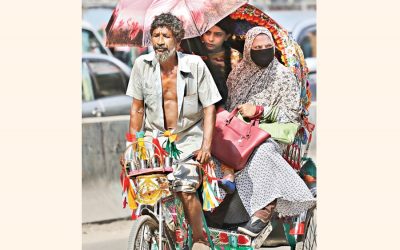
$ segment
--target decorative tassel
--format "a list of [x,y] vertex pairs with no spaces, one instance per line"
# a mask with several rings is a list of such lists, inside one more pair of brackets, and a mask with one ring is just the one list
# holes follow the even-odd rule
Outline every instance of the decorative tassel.
[[122,187],[122,202],[123,208],[126,208],[127,203],[132,210],[133,210],[137,208],[137,204],[135,200],[136,196],[136,190],[135,190],[133,181],[129,179],[130,178],[126,176],[124,170],[122,170],[120,175],[120,179]]
[[204,173],[203,178],[203,190],[202,194],[203,202],[203,210],[206,211],[210,211],[219,206],[219,205],[222,201],[218,186],[218,181],[217,183],[218,178],[216,178],[215,173],[213,167],[210,166],[210,164],[206,164],[208,165],[203,165],[202,168]]
[[136,220],[138,217],[136,214],[136,210],[133,210],[132,213],[131,218],[132,220]]
[[176,148],[176,144],[177,136],[176,134],[173,134],[168,130],[164,132],[164,136],[169,138],[164,142],[166,143],[165,150],[168,154],[168,155],[176,160],[180,158],[180,154],[183,152]]
[[[133,141],[137,140],[136,139],[135,135],[129,134],[131,133],[127,133],[125,134],[126,142],[126,148],[130,146],[131,144],[132,146]],[[125,161],[127,161],[133,158],[133,151],[132,147],[130,151],[129,149],[128,155],[124,155],[125,159]]]
[[154,150],[154,154],[159,156],[162,157],[168,156],[168,153],[164,150],[160,144],[159,140],[157,139],[159,138],[153,138],[153,140],[152,141],[155,146]]
[[147,153],[144,140],[144,132],[142,131],[136,133],[136,136],[138,144],[138,149],[137,147],[138,155],[139,159],[146,160],[147,160],[147,156],[146,151]]
[[127,200],[127,194],[125,191],[123,194],[123,207],[125,210],[127,203],[128,205]]
[[126,208],[127,202],[127,195],[128,195],[127,191],[129,184],[129,179],[126,177],[125,172],[122,168],[120,175],[120,180],[122,187],[122,202],[123,208]]
[[130,187],[129,185],[128,190],[128,204],[131,210],[135,210],[137,208],[137,204],[135,200],[136,196],[136,195],[131,185]]
[[132,143],[136,137],[135,136],[135,135],[128,133],[127,134],[126,132],[125,137],[127,141]]

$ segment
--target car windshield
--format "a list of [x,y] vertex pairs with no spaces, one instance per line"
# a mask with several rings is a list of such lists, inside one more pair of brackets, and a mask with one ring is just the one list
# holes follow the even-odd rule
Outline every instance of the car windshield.
[[126,80],[120,69],[117,66],[110,62],[104,61],[89,61],[89,66],[94,78],[94,91],[96,98],[119,95],[124,95],[126,90],[125,84]]

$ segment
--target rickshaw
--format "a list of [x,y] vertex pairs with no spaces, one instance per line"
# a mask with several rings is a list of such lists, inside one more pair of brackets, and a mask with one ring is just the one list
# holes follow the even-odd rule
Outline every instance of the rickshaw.
[[[170,156],[163,154],[159,142],[153,141],[140,140],[127,147],[124,154],[125,163],[121,175],[121,180],[129,207],[135,211],[133,215],[134,221],[129,237],[128,250],[139,249],[190,249],[192,244],[190,227],[185,220],[181,202],[175,197],[171,188],[169,175],[172,173],[174,164],[182,163],[189,159],[173,160]],[[301,48],[288,34],[282,27],[266,14],[251,5],[245,4],[228,16],[235,21],[237,33],[232,36],[231,44],[240,50],[244,43],[244,38],[246,31],[255,26],[263,26],[269,29],[273,35],[277,50],[275,55],[281,63],[290,68],[294,74],[301,88],[302,124],[296,135],[293,143],[288,145],[282,156],[303,179],[316,198],[316,168],[313,162],[307,155],[314,127],[308,120],[308,108],[311,103],[311,93],[309,89],[307,78],[307,68]],[[204,233],[206,235],[212,249],[257,249],[268,243],[267,237],[277,227],[283,227],[287,242],[291,249],[316,249],[316,206],[299,216],[282,218],[278,215],[274,216],[268,225],[258,236],[254,238],[237,232],[235,227],[225,227],[219,228],[206,225],[214,225],[211,214],[203,215]],[[200,199],[204,196],[204,192],[213,193],[209,190],[215,188],[215,180],[211,180],[213,170],[211,166],[197,164],[203,174],[203,191],[198,194]],[[189,49],[195,51],[196,41],[185,41]]]
[[[179,199],[173,193],[170,176],[173,171],[173,164],[181,164],[193,157],[193,154],[177,162],[168,156],[164,157],[157,143],[146,141],[142,138],[127,147],[124,154],[125,158],[125,163],[123,167],[122,181],[128,196],[128,203],[135,211],[133,215],[135,219],[129,237],[128,250],[139,249],[189,249],[192,244],[190,227],[185,219],[182,205]],[[261,247],[278,220],[283,220],[287,239],[293,249],[316,249],[316,223],[314,213],[315,207],[306,213],[294,218],[281,218],[275,217],[261,233],[255,238],[236,232],[234,228],[214,228],[208,226],[212,214],[206,218],[203,213],[204,233],[207,237],[212,249],[257,249]],[[203,193],[213,189],[212,183],[213,175],[211,166],[197,164],[203,174]],[[199,194],[199,198],[204,201],[204,195]],[[237,216],[244,211],[239,209]],[[297,239],[297,235],[304,235]],[[138,205],[132,207],[133,203]]]

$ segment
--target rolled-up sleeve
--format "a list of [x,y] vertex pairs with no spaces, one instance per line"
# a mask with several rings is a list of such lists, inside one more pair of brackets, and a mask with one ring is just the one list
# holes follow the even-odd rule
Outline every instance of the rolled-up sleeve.
[[127,89],[126,94],[127,95],[132,97],[138,100],[143,100],[142,83],[142,76],[140,72],[140,66],[142,62],[138,60],[139,58],[135,61],[135,62],[132,70]]
[[199,99],[203,107],[204,108],[216,103],[222,99],[222,98],[214,81],[212,77],[210,72],[205,64],[201,59],[198,64],[198,77],[199,81],[198,84],[198,91]]

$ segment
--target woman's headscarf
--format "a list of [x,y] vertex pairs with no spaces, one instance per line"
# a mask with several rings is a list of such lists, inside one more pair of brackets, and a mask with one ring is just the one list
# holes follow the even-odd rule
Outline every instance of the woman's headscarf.
[[[224,105],[227,99],[228,95],[228,90],[226,84],[227,78],[232,69],[232,66],[235,66],[241,58],[241,54],[237,51],[232,49],[228,42],[223,42],[223,49],[224,66],[222,69],[219,65],[215,65],[212,61],[212,57],[215,56],[208,52],[206,48],[203,44],[200,37],[193,38],[182,40],[181,47],[183,52],[189,54],[195,54],[201,56],[208,68],[215,82],[219,92],[222,98],[216,105]],[[233,20],[228,16],[214,25],[224,30],[227,34],[231,34],[233,32],[232,25]]]
[[269,106],[277,106],[279,111],[277,121],[280,122],[298,122],[300,111],[300,89],[293,73],[275,58],[272,61],[268,66],[263,68],[255,64],[252,60],[250,55],[251,47],[256,36],[260,34],[266,34],[271,40],[275,52],[275,47],[272,35],[268,29],[263,27],[254,27],[247,32],[243,53],[243,59],[232,71],[227,79],[228,95],[228,99],[226,103],[226,107],[228,111],[232,111],[238,105],[246,103],[250,103],[254,105]]

